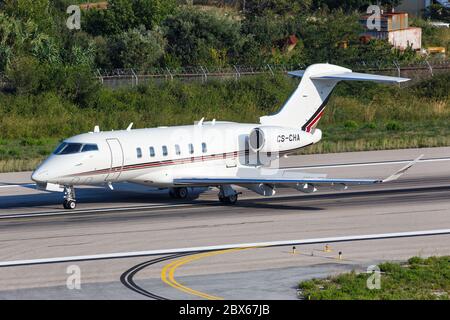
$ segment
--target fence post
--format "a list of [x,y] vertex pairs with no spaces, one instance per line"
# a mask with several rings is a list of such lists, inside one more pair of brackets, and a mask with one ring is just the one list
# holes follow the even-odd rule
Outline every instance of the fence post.
[[168,67],[166,67],[166,69],[170,77],[171,81],[174,79],[174,78]]
[[393,63],[397,70],[398,76],[399,77],[401,77],[401,69],[399,64],[394,60]]
[[429,62],[427,61],[429,60],[425,60],[426,63],[429,69],[430,73],[432,77],[434,76],[433,73],[433,69]]
[[104,83],[104,80],[102,75],[101,74],[100,70],[98,68],[96,69],[99,79],[100,77],[100,80],[103,86]]
[[203,82],[207,82],[207,74],[204,68],[202,67],[204,66],[200,66],[200,68],[203,74],[202,79],[204,79]]
[[234,68],[236,73],[236,79],[237,81],[240,77],[241,76],[239,71],[236,65],[233,65]]
[[[136,81],[136,86],[138,86],[138,77],[135,72],[134,69],[131,68],[131,71]],[[133,85],[133,80],[132,82],[132,87]]]
[[267,68],[268,67],[270,72],[272,76],[275,76],[273,71],[270,65],[271,64],[267,64]]

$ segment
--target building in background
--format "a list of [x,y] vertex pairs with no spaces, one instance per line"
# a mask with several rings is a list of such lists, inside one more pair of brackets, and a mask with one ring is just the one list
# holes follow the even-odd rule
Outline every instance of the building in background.
[[365,32],[361,36],[361,41],[366,42],[372,39],[376,39],[389,41],[396,49],[404,50],[410,47],[414,50],[420,50],[422,43],[422,32],[421,28],[409,26],[408,13],[404,12],[392,12],[390,13],[382,13],[380,19],[380,29],[368,29],[371,24],[368,20],[372,17],[370,16],[364,16],[360,19],[360,23],[364,26]]

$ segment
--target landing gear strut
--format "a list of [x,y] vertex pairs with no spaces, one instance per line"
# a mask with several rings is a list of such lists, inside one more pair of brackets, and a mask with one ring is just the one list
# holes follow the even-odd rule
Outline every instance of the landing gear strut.
[[72,210],[76,208],[75,190],[73,186],[65,186],[64,191],[64,197],[63,206],[65,209],[69,209]]
[[179,199],[187,199],[189,195],[189,191],[188,188],[184,187],[179,187],[177,188],[171,188],[169,191],[169,193],[172,198]]
[[223,185],[225,186],[220,186],[220,190],[218,194],[218,198],[220,202],[229,205],[233,205],[237,202],[239,193],[235,191],[232,187],[228,185]]

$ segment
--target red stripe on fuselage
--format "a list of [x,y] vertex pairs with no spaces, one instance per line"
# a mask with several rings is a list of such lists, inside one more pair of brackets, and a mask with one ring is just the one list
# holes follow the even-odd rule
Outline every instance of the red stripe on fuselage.
[[306,130],[306,132],[311,132],[311,129],[315,123],[319,121],[322,116],[324,112],[324,110],[322,110],[313,120],[307,127]]

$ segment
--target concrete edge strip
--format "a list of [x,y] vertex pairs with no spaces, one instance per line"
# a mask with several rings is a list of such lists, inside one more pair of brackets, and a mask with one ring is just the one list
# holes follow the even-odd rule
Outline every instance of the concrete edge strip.
[[450,229],[434,229],[436,230],[415,231],[375,234],[318,238],[296,240],[291,240],[263,242],[217,245],[198,247],[191,247],[171,249],[127,252],[102,254],[78,256],[59,257],[51,258],[22,260],[8,261],[0,262],[0,267],[28,266],[33,265],[73,262],[127,258],[138,257],[173,254],[180,253],[196,253],[237,248],[264,247],[271,247],[291,245],[301,245],[327,243],[372,240],[398,238],[426,236],[443,235],[450,235]]

